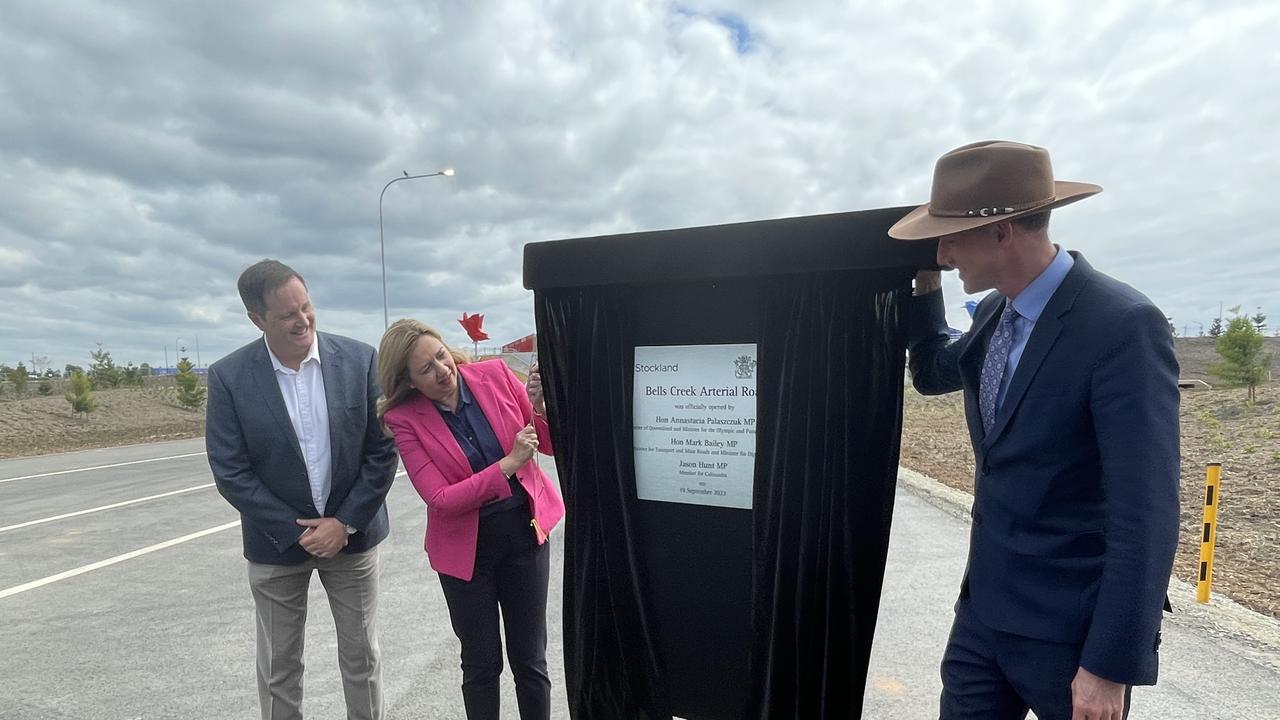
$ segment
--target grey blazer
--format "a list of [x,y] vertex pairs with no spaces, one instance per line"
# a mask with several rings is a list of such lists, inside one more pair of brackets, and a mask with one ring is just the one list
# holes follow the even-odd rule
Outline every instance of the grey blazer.
[[[251,562],[281,565],[299,564],[310,556],[296,543],[304,530],[295,520],[320,517],[313,501],[300,445],[291,423],[264,341],[258,338],[209,367],[206,442],[208,458],[218,490],[241,514],[244,555]],[[362,552],[375,546],[387,536],[389,527],[385,502],[398,462],[393,441],[383,433],[375,414],[375,404],[380,392],[376,379],[376,353],[370,345],[345,337],[317,332],[330,429],[332,483],[325,514],[357,529],[342,552]]]

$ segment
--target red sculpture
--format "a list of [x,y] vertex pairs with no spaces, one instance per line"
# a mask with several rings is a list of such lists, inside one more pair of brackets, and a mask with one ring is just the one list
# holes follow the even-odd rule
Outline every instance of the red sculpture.
[[483,331],[482,326],[484,318],[483,314],[477,314],[469,316],[465,311],[462,317],[459,321],[473,343],[489,339],[488,334]]

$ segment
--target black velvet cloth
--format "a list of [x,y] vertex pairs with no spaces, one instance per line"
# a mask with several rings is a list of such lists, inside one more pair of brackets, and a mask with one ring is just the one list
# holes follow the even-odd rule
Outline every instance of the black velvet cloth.
[[771,381],[761,385],[753,533],[755,575],[749,718],[860,718],[868,661],[877,617],[893,504],[900,445],[906,336],[906,304],[912,270],[896,277],[866,271],[821,279],[797,288],[786,308],[780,301],[767,318],[759,363],[770,368]]
[[[899,451],[906,335],[905,308],[913,267],[834,270],[653,285],[618,285],[536,289],[535,299],[539,355],[565,503],[564,639],[568,705],[576,720],[619,720],[682,717],[704,720],[751,718],[858,718],[881,588]],[[635,346],[756,342],[758,403],[753,510],[637,500],[632,458],[632,370]]]

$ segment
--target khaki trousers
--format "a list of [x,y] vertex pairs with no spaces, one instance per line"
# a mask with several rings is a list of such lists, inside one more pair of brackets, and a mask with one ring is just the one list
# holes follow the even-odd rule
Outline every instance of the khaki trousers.
[[383,717],[381,672],[375,622],[378,581],[378,551],[376,547],[363,553],[342,553],[326,559],[312,557],[300,564],[287,566],[249,563],[248,578],[256,609],[257,643],[257,683],[263,720],[302,720],[303,655],[308,588],[313,569],[317,572],[326,591],[336,628],[339,662],[349,720],[379,720]]

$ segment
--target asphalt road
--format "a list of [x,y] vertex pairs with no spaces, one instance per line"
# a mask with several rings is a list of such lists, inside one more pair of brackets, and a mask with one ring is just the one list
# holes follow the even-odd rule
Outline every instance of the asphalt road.
[[[256,717],[253,616],[236,514],[213,487],[201,439],[0,462],[0,649],[0,718],[19,720],[168,718],[185,720]],[[379,616],[388,718],[461,718],[459,654],[436,575],[429,570],[422,546],[426,513],[411,485],[399,479],[388,498],[392,535],[381,547],[382,571]],[[311,583],[303,706],[309,718],[345,717],[332,622],[319,580]],[[550,664],[554,687],[563,689],[559,592],[550,597]],[[552,587],[559,589],[562,554],[553,539]],[[509,670],[504,687],[504,709],[515,717]],[[55,520],[58,516],[137,500],[142,501]],[[569,717],[560,695],[557,718]]]
[[[215,491],[199,439],[0,462],[0,649],[0,719],[251,718],[258,712],[253,675],[253,618],[235,513]],[[967,542],[967,522],[908,491],[899,490],[884,597],[868,683],[864,718],[884,719],[937,717],[938,669]],[[461,718],[457,642],[450,629],[440,586],[421,549],[425,513],[409,483],[398,481],[388,499],[393,532],[382,548],[381,636],[388,718]],[[1213,606],[1181,613],[1166,623],[1160,686],[1136,690],[1132,718],[1280,718],[1280,659],[1273,645],[1258,642],[1217,617]],[[319,582],[312,583],[304,707],[309,717],[330,718],[344,716],[332,624]],[[558,718],[565,718],[559,617],[562,555],[554,543],[549,654]],[[516,718],[508,671],[503,683],[505,716]]]

